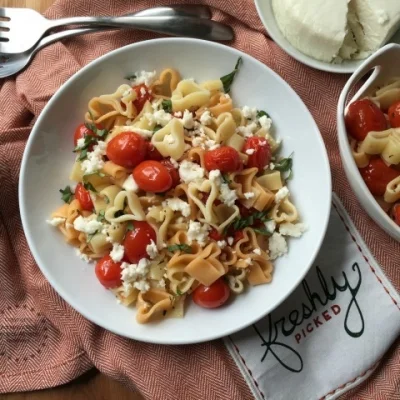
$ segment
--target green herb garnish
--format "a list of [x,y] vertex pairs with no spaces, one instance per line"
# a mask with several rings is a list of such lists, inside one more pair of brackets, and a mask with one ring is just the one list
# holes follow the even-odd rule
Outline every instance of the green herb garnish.
[[221,174],[221,179],[222,177],[223,183],[230,185],[229,184],[232,182],[227,175],[223,174]]
[[272,232],[271,232],[265,228],[252,228],[254,231],[260,234],[267,236],[271,236],[272,234]]
[[257,114],[256,115],[258,119],[264,116],[268,117],[266,118],[270,118],[269,115],[269,114],[262,110],[257,110]]
[[134,226],[132,221],[129,221],[127,224],[127,229],[128,231],[132,231],[134,230]]
[[62,195],[61,197],[64,202],[66,203],[70,203],[71,201],[71,199],[74,194],[71,190],[70,186],[66,186],[65,189],[60,189],[59,191]]
[[108,197],[109,196],[104,195],[104,200],[107,205],[108,203],[109,205],[110,201]]
[[85,123],[85,127],[95,133],[95,134],[98,138],[105,139],[107,136],[109,132],[107,129],[99,129],[94,122],[95,119],[94,118],[90,110],[89,113],[91,119],[91,123]]
[[96,193],[97,192],[93,185],[89,182],[84,182],[83,185],[85,189]]
[[242,62],[242,58],[240,57],[239,57],[235,66],[234,70],[230,73],[220,78],[221,82],[222,80],[224,91],[225,93],[229,93],[232,84],[236,74],[239,70],[239,68]]
[[153,130],[154,133],[163,128],[162,125],[156,125]]
[[172,102],[173,101],[165,99],[167,100],[163,100],[161,104],[163,109],[164,109],[164,111],[168,113],[172,113]]
[[100,210],[97,217],[97,221],[101,222],[105,221],[105,210]]
[[232,228],[234,232],[235,231],[239,231],[244,229],[244,228],[252,226],[256,221],[266,222],[270,220],[267,216],[268,210],[264,210],[266,211],[258,211],[246,217],[237,218],[230,224],[226,227],[225,227],[224,231],[225,235],[230,228]]
[[181,290],[177,287],[176,291],[176,295],[178,296],[182,296],[184,293],[180,291]]
[[80,154],[78,158],[79,161],[81,161],[87,157],[87,154],[90,146],[97,144],[97,138],[94,136],[90,135],[86,135],[84,138],[84,145],[80,147],[78,146],[77,145],[73,151],[74,152],[80,152]]
[[287,176],[286,180],[291,179],[293,175],[293,169],[292,171],[293,165],[293,152],[288,158],[284,158],[279,161],[279,162],[275,164],[274,169],[279,171],[282,172],[289,172],[288,176]]
[[97,229],[94,233],[90,234],[87,235],[87,243],[91,243],[90,242],[96,234],[100,233],[99,232]]
[[172,245],[167,247],[167,250],[171,252],[180,251],[187,253],[192,253],[192,249],[189,245],[185,244],[175,244],[177,245]]
[[125,79],[131,81],[131,80],[135,80],[137,77],[134,73],[133,75],[129,75],[124,78]]

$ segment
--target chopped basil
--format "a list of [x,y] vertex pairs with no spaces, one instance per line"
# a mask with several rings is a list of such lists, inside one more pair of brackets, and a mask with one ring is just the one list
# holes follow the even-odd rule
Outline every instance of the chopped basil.
[[73,195],[75,194],[71,191],[71,190],[70,186],[66,186],[65,189],[60,189],[59,191],[62,195],[61,197],[64,202],[66,203],[70,203]]
[[256,113],[257,118],[262,118],[260,117],[266,116],[268,119],[269,117],[270,119],[269,114],[262,110],[257,110],[257,115]]
[[[92,122],[90,123],[85,123],[86,128],[94,132],[97,138],[105,139],[107,136],[109,132],[107,129],[99,129],[94,122],[95,119],[94,118],[91,112],[89,110],[89,114]],[[86,135],[89,136],[91,135]]]
[[134,226],[132,221],[129,221],[127,224],[127,229],[128,231],[132,231],[134,230]]
[[159,130],[163,128],[161,125],[156,125],[153,130],[153,132],[157,132]]
[[225,174],[221,174],[222,179],[224,183],[229,184],[232,182]]
[[108,203],[109,205],[110,201],[108,197],[109,196],[104,195],[104,200],[107,205]]
[[162,107],[166,113],[172,113],[172,102],[173,101],[165,99],[167,100],[163,100],[161,104],[162,106]]
[[258,211],[250,215],[245,217],[237,218],[224,229],[225,234],[231,227],[234,231],[239,231],[244,229],[244,228],[252,226],[256,221],[266,222],[270,220],[267,216],[268,210],[264,210],[266,211]]
[[182,296],[184,293],[183,294],[177,286],[176,293],[177,296]]
[[293,175],[293,152],[288,158],[284,158],[282,159],[277,163],[275,163],[274,169],[279,171],[282,172],[289,172],[288,177],[287,175],[286,180],[291,179]]
[[97,221],[101,222],[105,221],[105,210],[100,210],[97,217]]
[[272,234],[272,232],[271,232],[265,228],[253,228],[254,231],[260,234],[267,236],[271,236]]
[[239,70],[239,68],[242,62],[242,58],[240,57],[239,57],[235,66],[234,70],[230,73],[220,78],[221,82],[222,80],[224,91],[225,93],[229,93],[234,79],[236,74]]
[[125,79],[131,81],[136,79],[137,77],[134,73],[133,75],[129,75],[124,78]]
[[189,245],[185,244],[175,244],[177,245],[172,245],[167,247],[167,250],[171,252],[180,251],[187,253],[192,253],[192,249]]
[[93,185],[89,182],[84,182],[83,185],[85,189],[96,193],[97,192]]
[[99,232],[97,229],[94,233],[90,234],[87,235],[87,243],[91,243],[90,242],[96,234],[100,233]]

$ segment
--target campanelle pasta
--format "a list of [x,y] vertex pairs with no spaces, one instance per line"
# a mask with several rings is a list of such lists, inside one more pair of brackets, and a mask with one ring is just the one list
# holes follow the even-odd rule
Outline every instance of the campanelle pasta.
[[[112,291],[124,306],[136,305],[138,322],[143,323],[162,318],[183,316],[185,300],[191,298],[200,306],[212,309],[225,303],[230,293],[241,294],[246,287],[270,283],[273,276],[273,260],[287,252],[286,236],[299,237],[305,230],[286,184],[292,173],[292,158],[282,158],[276,155],[280,143],[271,132],[271,120],[266,112],[249,107],[235,108],[231,97],[227,93],[240,64],[239,60],[234,71],[222,78],[198,83],[191,79],[183,79],[174,69],[166,69],[157,76],[155,72],[138,72],[130,84],[121,84],[113,94],[102,94],[90,100],[84,124],[78,127],[74,135],[76,157],[69,175],[75,186],[74,192],[69,185],[61,191],[65,204],[53,212],[48,222],[58,228],[68,243],[76,248],[77,254],[86,261],[96,260],[95,273],[101,284]],[[398,196],[398,189],[391,186],[390,197]],[[207,291],[213,292],[212,301],[207,296]]]
[[346,117],[346,124],[350,139],[350,143],[354,160],[367,186],[377,200],[379,205],[391,216],[396,223],[400,226],[400,78],[395,78],[390,81],[372,96],[350,103]]

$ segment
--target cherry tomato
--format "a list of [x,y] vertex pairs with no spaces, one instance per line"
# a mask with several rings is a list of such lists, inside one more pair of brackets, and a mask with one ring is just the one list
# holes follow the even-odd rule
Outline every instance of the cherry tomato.
[[223,240],[224,238],[224,236],[218,232],[215,228],[211,228],[213,229],[209,232],[209,237],[214,240],[217,241]]
[[400,101],[397,101],[391,105],[388,111],[389,120],[391,127],[395,128],[400,127]]
[[80,124],[76,129],[74,135],[74,146],[77,146],[78,140],[83,138],[86,136],[96,136],[96,134],[91,130],[86,127],[85,124]]
[[371,159],[368,166],[359,170],[366,184],[371,192],[375,196],[383,196],[385,192],[387,184],[394,179],[400,175],[400,171],[386,165],[384,161],[380,157],[376,157]]
[[162,156],[154,145],[150,142],[146,142],[147,145],[146,158],[147,159],[159,161],[163,160],[163,156]]
[[234,243],[235,243],[244,238],[244,236],[243,231],[235,231],[234,234]]
[[165,166],[167,169],[172,179],[172,186],[170,187],[174,187],[180,184],[180,178],[178,169],[175,168],[171,161],[165,159],[161,161],[161,164]]
[[253,136],[254,137],[248,138],[243,148],[243,152],[247,154],[246,151],[248,150],[252,151],[253,150],[252,154],[248,155],[247,167],[252,168],[256,167],[261,171],[267,165],[269,165],[271,158],[271,148],[267,140],[261,137]]
[[156,243],[156,234],[154,230],[147,222],[143,221],[133,221],[134,229],[126,234],[123,245],[125,249],[124,259],[126,259],[131,263],[137,263],[140,259],[149,257],[146,250],[147,245],[151,244],[152,239]]
[[123,132],[111,139],[107,146],[106,154],[109,159],[116,164],[126,168],[133,168],[143,161],[145,159],[147,147],[146,143],[142,136],[136,133],[127,131],[129,132]]
[[95,273],[98,279],[103,286],[107,288],[113,288],[117,287],[121,285],[121,263],[117,262],[114,262],[110,256],[106,255],[101,259],[97,262],[95,269]]
[[215,170],[219,170],[223,173],[233,172],[237,171],[241,168],[242,164],[238,151],[233,148],[229,146],[222,146],[217,149],[206,151],[204,157],[205,166],[208,171]]
[[[136,100],[132,101],[138,113],[140,113],[144,106],[147,101],[152,101],[153,97],[151,93],[149,93],[149,89],[145,84],[141,84],[132,88],[136,91],[137,96]],[[145,94],[142,94],[143,91],[145,91]]]
[[75,197],[79,202],[83,210],[90,211],[92,211],[94,207],[93,202],[90,195],[90,192],[84,188],[84,186],[80,183],[76,186],[75,193]]
[[358,141],[362,141],[370,131],[381,131],[387,129],[387,122],[384,114],[375,103],[368,99],[363,99],[354,102],[349,106],[348,111],[345,117],[346,126],[349,134]]
[[140,189],[150,192],[159,193],[165,192],[171,188],[173,180],[169,172],[167,167],[157,161],[151,160],[146,160],[141,163],[134,169],[133,174],[134,179],[138,185]]
[[396,224],[400,226],[400,203],[395,203],[391,210],[391,215]]
[[247,208],[242,204],[239,202],[237,202],[236,205],[238,206],[241,218],[246,217],[247,217],[257,211],[253,208]]
[[219,307],[225,303],[228,299],[230,294],[230,290],[228,285],[226,284],[224,280],[220,278],[213,283],[209,286],[200,285],[194,290],[193,295],[193,301],[198,305],[205,308],[215,308]]

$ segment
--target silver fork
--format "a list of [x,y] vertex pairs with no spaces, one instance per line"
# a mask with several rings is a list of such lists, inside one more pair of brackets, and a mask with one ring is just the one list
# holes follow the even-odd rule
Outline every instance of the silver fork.
[[[62,31],[63,32],[54,33],[42,38],[36,46],[25,52],[18,54],[8,54],[0,53],[0,79],[16,74],[25,68],[29,63],[35,54],[44,47],[59,40],[78,35],[96,32],[114,28],[100,27],[98,28],[84,28]],[[195,16],[199,18],[206,19],[211,17],[210,9],[206,6],[200,5],[188,7],[179,6],[159,7],[144,10],[128,15],[143,16]]]
[[152,31],[169,35],[199,37],[210,40],[231,40],[233,37],[233,31],[231,27],[214,21],[186,16],[181,17],[169,16],[142,16],[98,17],[76,17],[53,20],[46,19],[42,15],[35,11],[30,9],[8,8],[0,8],[0,15],[3,19],[0,23],[0,28],[4,29],[0,33],[0,52],[13,54],[25,52],[34,46],[46,32],[54,28],[69,25],[79,24],[93,26],[110,26],[124,28],[132,28]]

